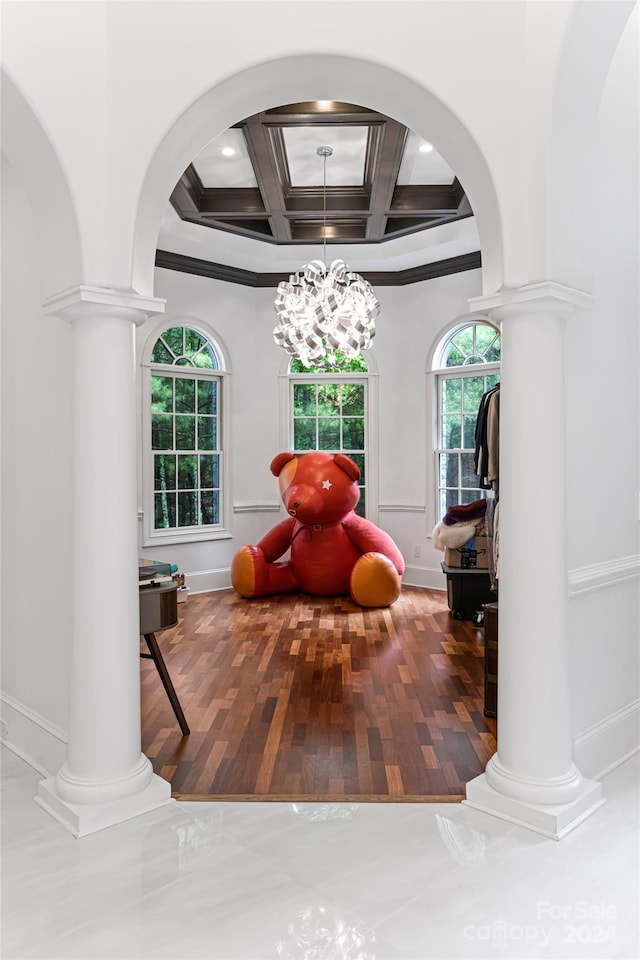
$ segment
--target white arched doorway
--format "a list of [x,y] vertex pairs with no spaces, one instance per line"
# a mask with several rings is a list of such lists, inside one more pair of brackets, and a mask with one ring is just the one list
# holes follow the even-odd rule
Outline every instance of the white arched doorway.
[[[344,99],[372,106],[405,123],[416,132],[433,138],[463,183],[477,218],[483,253],[483,284],[487,301],[479,307],[493,308],[489,295],[502,291],[504,236],[499,198],[488,164],[470,132],[452,109],[416,82],[384,66],[353,58],[316,55],[304,58],[290,57],[253,66],[214,86],[184,110],[163,137],[148,166],[131,234],[122,234],[114,276],[131,275],[132,292],[128,299],[121,296],[110,300],[111,309],[131,322],[137,322],[131,311],[158,311],[162,308],[153,298],[153,271],[156,240],[159,224],[172,188],[189,162],[210,139],[240,118],[277,104],[300,99]],[[105,768],[99,755],[91,763],[87,779],[106,784],[115,779],[113,771]],[[561,285],[544,282],[543,299],[562,300],[566,290]],[[144,792],[140,777],[120,777],[130,797]],[[113,345],[113,364],[126,372],[126,352],[123,341]],[[127,662],[127,711],[131,713],[133,666],[130,656]],[[83,736],[87,748],[96,752],[95,725],[89,722]],[[540,300],[540,291],[523,288],[515,299],[516,303],[531,299]],[[128,588],[127,631],[132,632],[133,589]],[[124,454],[123,465],[129,473],[136,463],[130,446]],[[546,741],[533,750],[536,761],[545,755]],[[523,340],[515,346],[514,359],[522,358]],[[92,720],[96,711],[87,703],[88,721]],[[514,817],[513,811],[500,810],[496,804],[493,811]],[[113,739],[126,736],[120,728],[112,732]],[[124,535],[119,546],[128,545],[133,560],[129,540]],[[534,778],[545,780],[546,775],[534,770]],[[518,771],[526,782],[529,772],[525,769]],[[562,683],[556,692],[560,698],[564,692]],[[495,303],[502,306],[504,290]],[[530,285],[539,277],[527,277]],[[483,808],[492,810],[489,800]]]

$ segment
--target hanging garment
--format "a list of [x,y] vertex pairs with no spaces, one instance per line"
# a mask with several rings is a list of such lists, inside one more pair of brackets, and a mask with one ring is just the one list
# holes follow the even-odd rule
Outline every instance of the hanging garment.
[[497,490],[499,477],[499,400],[500,384],[485,393],[481,399],[476,422],[475,435],[474,471],[478,479],[480,488]]

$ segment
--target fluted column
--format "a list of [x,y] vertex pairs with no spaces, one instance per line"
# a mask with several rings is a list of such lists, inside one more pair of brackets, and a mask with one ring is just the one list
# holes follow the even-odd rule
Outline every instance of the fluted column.
[[98,288],[80,287],[48,302],[45,309],[73,323],[73,460],[71,477],[73,496],[73,616],[70,673],[69,736],[67,759],[54,778],[41,782],[36,800],[78,837],[170,802],[170,785],[154,775],[150,762],[141,752],[138,570],[137,566],[136,391],[134,328],[152,312],[161,312],[163,301]]
[[473,309],[483,310],[502,323],[502,345],[500,425],[500,537],[498,723],[498,750],[486,767],[485,774],[467,784],[467,803],[559,839],[602,804],[600,784],[584,779],[573,762],[570,724],[567,639],[567,585],[564,366],[563,327],[575,308],[589,306],[589,296],[553,282],[543,282],[472,300]]

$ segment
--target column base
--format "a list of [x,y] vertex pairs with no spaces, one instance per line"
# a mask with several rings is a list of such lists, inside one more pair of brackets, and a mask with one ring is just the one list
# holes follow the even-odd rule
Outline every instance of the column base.
[[171,796],[171,787],[168,782],[154,774],[146,787],[138,793],[121,799],[99,803],[74,803],[61,798],[56,791],[55,777],[40,782],[34,801],[77,838],[82,837],[133,818],[165,805],[176,802]]
[[582,779],[579,794],[569,802],[558,804],[536,804],[506,796],[498,792],[488,783],[486,774],[483,774],[466,784],[466,798],[463,804],[531,830],[552,839],[560,840],[583,822],[605,803],[602,793],[602,787],[599,782]]

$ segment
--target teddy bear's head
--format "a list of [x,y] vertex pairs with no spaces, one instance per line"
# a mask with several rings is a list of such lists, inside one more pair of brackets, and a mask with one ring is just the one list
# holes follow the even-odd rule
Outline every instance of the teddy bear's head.
[[271,472],[277,477],[282,500],[289,514],[304,524],[326,524],[336,522],[353,510],[359,499],[359,486],[360,470],[355,462],[343,454],[331,454],[319,452],[311,452],[303,454],[280,453],[271,461]]

